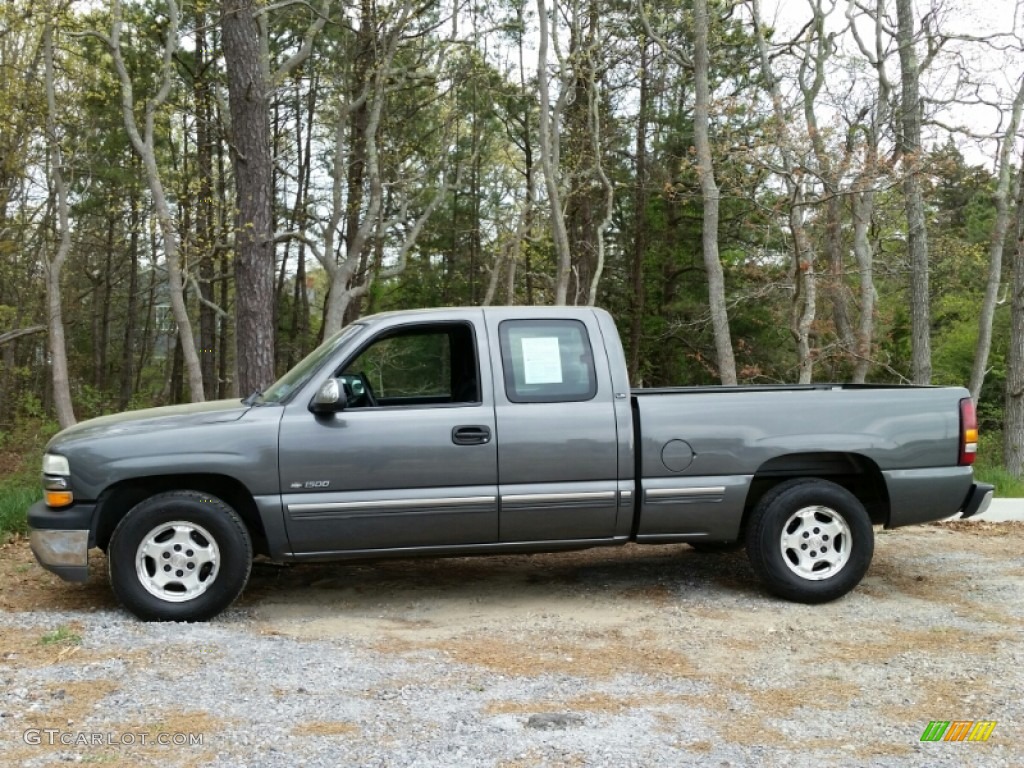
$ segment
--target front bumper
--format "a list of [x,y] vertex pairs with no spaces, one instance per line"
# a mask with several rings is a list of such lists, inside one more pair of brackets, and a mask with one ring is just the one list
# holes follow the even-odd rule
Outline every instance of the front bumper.
[[28,513],[28,523],[30,530],[30,546],[37,560],[43,567],[68,581],[85,582],[88,577],[88,551],[91,545],[90,536],[91,523],[95,504],[75,504],[63,510],[52,510],[41,501],[31,507]]
[[982,483],[975,483],[971,488],[965,500],[962,510],[961,519],[967,519],[984,513],[990,505],[994,495],[994,486]]

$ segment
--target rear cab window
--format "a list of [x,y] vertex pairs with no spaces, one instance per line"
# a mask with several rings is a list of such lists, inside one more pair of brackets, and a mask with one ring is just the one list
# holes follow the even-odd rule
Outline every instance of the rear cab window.
[[499,323],[499,336],[506,396],[513,403],[579,402],[593,399],[597,392],[597,379],[590,339],[585,325],[577,320],[507,320]]

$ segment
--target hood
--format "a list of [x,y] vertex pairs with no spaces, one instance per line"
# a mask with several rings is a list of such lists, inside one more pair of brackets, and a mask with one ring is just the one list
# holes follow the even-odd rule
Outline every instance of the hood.
[[48,447],[83,440],[150,431],[161,431],[181,426],[237,421],[253,406],[245,405],[238,399],[231,399],[143,409],[104,416],[81,422],[58,433],[50,442]]

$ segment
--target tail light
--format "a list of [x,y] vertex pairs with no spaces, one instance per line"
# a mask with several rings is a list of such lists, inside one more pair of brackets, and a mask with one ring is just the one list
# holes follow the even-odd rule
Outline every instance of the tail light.
[[976,411],[972,398],[965,398],[960,400],[960,436],[959,465],[963,466],[973,464],[977,451],[978,433]]

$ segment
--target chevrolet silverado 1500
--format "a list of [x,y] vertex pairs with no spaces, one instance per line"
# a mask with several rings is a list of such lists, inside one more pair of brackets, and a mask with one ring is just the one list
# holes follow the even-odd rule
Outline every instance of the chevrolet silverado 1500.
[[91,547],[106,551],[111,585],[122,604],[144,620],[203,620],[218,614],[242,592],[255,554],[286,561],[552,551],[637,542],[643,544],[688,543],[701,550],[745,544],[754,571],[771,592],[806,604],[833,600],[857,586],[873,558],[873,525],[894,527],[977,513],[987,507],[993,489],[972,479],[977,435],[973,404],[963,388],[833,385],[718,387],[630,390],[623,351],[612,318],[602,310],[586,308],[511,307],[404,311],[366,317],[336,333],[267,390],[244,399],[141,410],[93,419],[64,430],[51,440],[43,460],[44,499],[29,510],[31,546],[42,565],[70,581],[85,580]]

